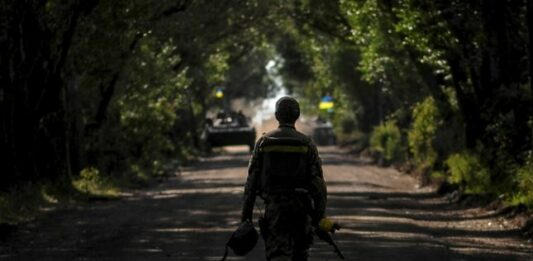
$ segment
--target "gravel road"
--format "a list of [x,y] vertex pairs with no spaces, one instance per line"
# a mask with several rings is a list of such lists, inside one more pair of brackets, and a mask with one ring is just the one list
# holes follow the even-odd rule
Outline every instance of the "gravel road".
[[[47,210],[34,221],[24,225],[5,242],[1,242],[0,260],[219,260],[224,251],[224,244],[238,223],[247,164],[249,156],[245,149],[235,148],[224,154],[202,159],[191,166],[185,168],[167,181],[149,189],[128,193],[120,200],[96,202],[58,209]],[[380,168],[346,153],[335,147],[320,147],[320,151],[329,192],[328,215],[341,222],[344,227],[335,237],[347,260],[533,260],[533,244],[519,237],[519,232],[501,216],[477,207],[469,207],[451,203],[434,193],[428,188],[418,189],[414,179],[391,168]],[[311,251],[311,260],[338,260],[329,246],[317,240]],[[263,260],[263,241],[245,258],[230,256],[229,260]]]

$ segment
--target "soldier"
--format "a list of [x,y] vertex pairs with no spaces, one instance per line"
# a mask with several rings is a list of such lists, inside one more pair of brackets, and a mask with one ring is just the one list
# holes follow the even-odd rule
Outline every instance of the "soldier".
[[242,215],[242,221],[252,220],[253,209],[256,196],[260,196],[265,202],[265,214],[259,221],[262,236],[265,241],[266,258],[273,261],[290,260],[307,260],[309,248],[313,241],[312,227],[318,227],[318,223],[324,220],[327,197],[327,193],[317,149],[308,137],[295,129],[295,122],[300,114],[299,103],[292,97],[283,97],[277,101],[275,115],[279,123],[279,128],[265,134],[257,141],[249,166],[248,176],[245,188]]

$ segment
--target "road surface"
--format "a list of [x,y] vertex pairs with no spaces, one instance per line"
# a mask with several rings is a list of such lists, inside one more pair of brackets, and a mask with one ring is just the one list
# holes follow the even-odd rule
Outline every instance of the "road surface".
[[[153,188],[128,194],[119,200],[96,202],[65,208],[45,211],[38,219],[23,226],[5,242],[1,242],[0,260],[219,260],[224,251],[224,244],[237,225],[249,155],[244,147],[232,150],[226,154],[205,158],[181,171],[167,181]],[[342,223],[345,227],[335,236],[347,260],[533,260],[533,245],[519,236],[519,232],[498,215],[473,207],[467,207],[449,203],[426,188],[418,190],[414,179],[391,168],[382,168],[371,165],[366,161],[347,154],[335,147],[319,148],[329,192],[328,215]],[[322,242],[317,242],[311,250],[311,261],[338,260],[329,246]],[[229,260],[264,260],[263,241],[246,258],[230,256]]]

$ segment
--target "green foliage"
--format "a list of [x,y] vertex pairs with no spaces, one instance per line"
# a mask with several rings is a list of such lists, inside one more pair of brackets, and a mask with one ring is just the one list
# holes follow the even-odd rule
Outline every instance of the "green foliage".
[[518,185],[519,192],[515,194],[518,196],[517,203],[521,203],[533,208],[533,157],[530,155],[528,159],[524,165],[518,169],[516,177]]
[[404,154],[402,144],[402,138],[400,130],[397,126],[395,120],[390,120],[376,127],[372,133],[370,139],[370,147],[371,151],[378,153],[385,161],[385,163],[390,163],[399,161],[404,159]]
[[413,120],[412,125],[408,132],[408,140],[409,150],[413,156],[415,163],[427,167],[432,167],[436,161],[438,156],[433,144],[433,143],[437,130],[442,127],[442,121],[439,114],[439,110],[436,105],[434,100],[432,97],[428,97],[423,101],[416,104],[415,105],[412,110],[412,116]]
[[[507,193],[519,187],[523,194],[531,189],[528,168],[523,156],[533,145],[533,128],[531,124],[533,89],[528,85],[531,63],[515,61],[532,61],[527,45],[518,39],[526,39],[531,26],[525,18],[533,13],[524,1],[515,2],[501,1],[423,1],[413,0],[391,1],[372,0],[364,1],[349,1],[341,0],[336,7],[317,15],[307,9],[313,1],[298,2],[311,17],[301,27],[305,29],[313,28],[322,33],[326,30],[340,41],[329,41],[326,47],[316,44],[323,35],[315,36],[312,40],[298,39],[305,54],[304,66],[312,69],[315,79],[306,83],[304,95],[315,98],[332,89],[342,89],[342,94],[337,94],[345,103],[343,113],[354,114],[337,118],[337,128],[345,136],[344,125],[368,133],[372,127],[387,118],[395,118],[401,130],[409,125],[408,148],[419,169],[428,170],[433,178],[442,180],[447,167],[453,175],[450,179],[462,184],[469,192],[482,193],[490,192]],[[370,143],[376,152],[383,153],[387,150],[383,141],[379,142],[375,130]],[[394,116],[394,112],[411,110],[412,117]],[[335,18],[338,26],[348,25],[349,33],[329,24]],[[451,155],[467,148],[472,152]]]
[[250,100],[260,99],[271,95],[273,90],[277,87],[275,82],[270,78],[266,68],[266,65],[275,55],[273,46],[265,43],[256,47],[244,57],[238,57],[239,54],[234,54],[229,59],[228,64],[232,61],[225,78],[225,93],[226,99],[244,98]]
[[389,47],[388,45],[393,44],[394,38],[389,34],[391,28],[386,28],[390,25],[384,22],[387,20],[385,14],[379,10],[379,1],[375,0],[371,0],[358,3],[354,1],[344,1],[343,6],[351,23],[354,28],[351,37],[356,44],[360,46],[362,54],[359,67],[363,74],[363,79],[369,82],[382,82],[386,79],[389,66],[394,62],[394,57],[390,56],[387,51]]
[[[532,13],[526,1],[424,1],[414,0],[318,1],[245,0],[236,4],[230,1],[116,0],[74,0],[69,2],[50,0],[40,4],[29,1],[12,1],[0,5],[0,26],[3,30],[1,61],[8,61],[9,70],[0,71],[0,103],[9,111],[0,120],[0,154],[7,155],[0,164],[1,178],[0,187],[5,190],[32,181],[74,176],[83,169],[76,183],[89,193],[92,186],[109,178],[130,177],[148,179],[168,174],[175,163],[196,156],[206,112],[216,106],[226,106],[231,102],[212,99],[213,86],[224,87],[226,98],[261,98],[283,85],[290,93],[302,97],[302,109],[309,114],[318,114],[317,103],[324,94],[335,98],[335,112],[327,115],[344,141],[356,140],[365,146],[371,131],[370,147],[388,162],[404,159],[401,130],[408,128],[408,149],[417,165],[434,173],[441,173],[447,164],[453,179],[473,191],[480,191],[489,176],[499,191],[506,191],[518,186],[527,197],[530,185],[529,163],[523,165],[524,155],[533,147],[532,90],[529,84],[532,56],[527,38],[532,29],[525,18]],[[276,61],[275,73],[269,75],[264,66],[271,60]],[[476,154],[456,154],[443,162],[452,153],[465,149],[478,149]]]
[[362,132],[358,126],[358,123],[355,115],[348,110],[345,110],[335,114],[336,118],[334,119],[333,124],[337,139],[338,144],[343,145],[357,145],[355,149],[359,151],[368,147],[368,135]]
[[446,181],[447,177],[446,173],[445,173],[441,171],[433,171],[432,173],[431,171],[430,178],[433,180],[437,182],[442,182]]
[[72,181],[73,187],[78,190],[82,193],[89,196],[97,196],[114,197],[118,196],[119,192],[118,188],[111,183],[109,178],[104,178],[101,174],[97,169],[93,167],[89,167],[82,170],[78,178]]
[[50,180],[43,183],[28,183],[18,187],[14,187],[7,191],[0,193],[0,223],[18,223],[30,220],[38,214],[44,207],[51,208],[61,204],[86,201],[92,198],[113,198],[118,197],[120,190],[115,181],[103,176],[96,168],[86,168],[81,171],[79,177],[72,179],[65,177],[55,180]]
[[38,207],[43,204],[44,200],[40,187],[34,184],[27,184],[22,187],[6,192],[0,194],[0,223],[16,223],[24,220],[34,215]]
[[452,183],[461,185],[465,190],[465,191],[470,193],[485,194],[491,192],[490,170],[483,164],[478,156],[474,154],[466,152],[453,154],[445,161],[450,173],[449,180]]
[[432,66],[434,75],[441,75],[445,77],[450,76],[449,67],[445,58],[446,51],[435,47],[440,46],[445,45],[455,49],[458,41],[452,33],[445,22],[439,19],[440,11],[434,7],[432,3],[427,4],[432,7],[428,10],[424,10],[414,7],[418,4],[416,0],[406,0],[401,2],[393,9],[398,21],[394,28],[402,37],[402,43],[407,46],[416,50],[419,54],[418,58],[420,62]]
[[227,62],[229,54],[225,52],[212,53],[207,60],[206,66],[207,76],[207,81],[211,83],[220,83],[225,81],[225,75],[229,69],[229,66]]
[[[190,83],[184,72],[174,75],[169,72],[169,66],[172,60],[172,47],[168,46],[161,52],[154,52],[150,42],[144,43],[145,48],[141,48],[142,55],[133,60],[132,70],[138,73],[128,77],[130,91],[121,95],[117,101],[117,108],[120,119],[118,131],[119,140],[122,152],[129,163],[130,170],[132,165],[137,165],[132,172],[138,174],[140,169],[150,175],[161,175],[161,167],[159,162],[167,160],[167,155],[183,155],[182,150],[186,149],[191,144],[181,143],[171,135],[174,127],[182,124],[188,119],[176,113],[182,108],[187,105],[186,88]],[[150,72],[146,71],[145,67],[153,68]]]
[[[77,32],[71,57],[73,66],[66,69],[79,73],[76,83],[80,92],[80,109],[81,121],[89,131],[83,133],[81,156],[85,166],[95,166],[103,177],[111,177],[115,179],[137,179],[145,181],[170,174],[175,166],[198,155],[199,139],[206,111],[213,106],[226,106],[229,100],[237,97],[256,98],[265,96],[269,86],[264,66],[271,57],[271,48],[259,28],[268,21],[263,2],[250,1],[245,5],[233,6],[225,2],[186,1],[182,2],[162,1],[131,2],[125,1],[100,1],[96,7],[96,11],[84,18]],[[224,87],[227,100],[222,104],[217,104],[212,95],[212,86]]]

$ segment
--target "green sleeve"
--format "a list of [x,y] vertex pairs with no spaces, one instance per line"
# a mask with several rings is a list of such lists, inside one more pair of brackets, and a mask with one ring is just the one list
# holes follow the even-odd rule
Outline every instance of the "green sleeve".
[[327,203],[327,188],[324,180],[320,157],[319,158],[317,147],[313,144],[311,144],[310,163],[310,172],[311,177],[309,190],[314,206],[313,221],[317,222],[325,216],[325,212]]
[[248,175],[247,180],[245,186],[243,202],[241,218],[242,221],[247,220],[251,220],[253,216],[253,208],[255,203],[257,190],[258,190],[258,183],[260,175],[261,170],[260,149],[261,139],[255,144],[254,151],[250,160],[248,170]]

